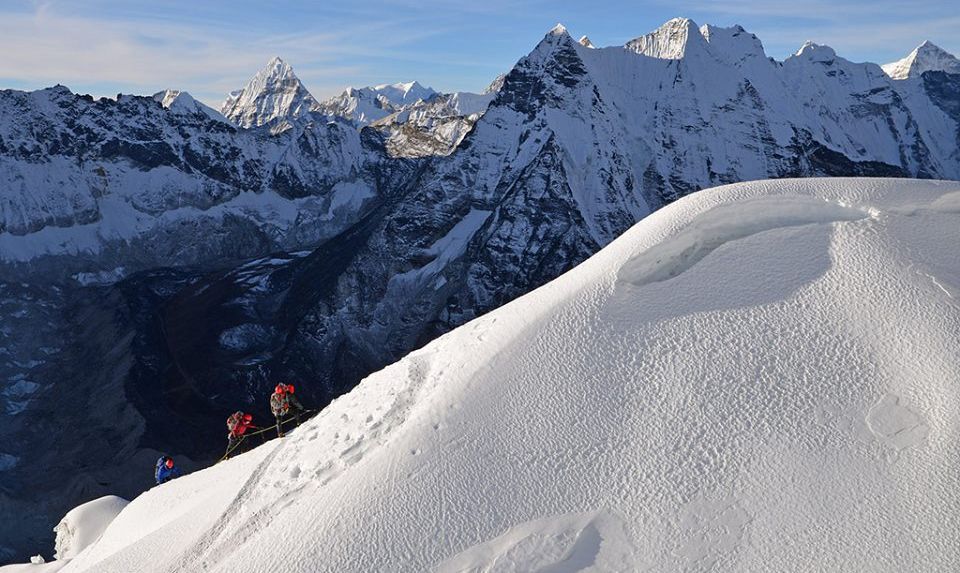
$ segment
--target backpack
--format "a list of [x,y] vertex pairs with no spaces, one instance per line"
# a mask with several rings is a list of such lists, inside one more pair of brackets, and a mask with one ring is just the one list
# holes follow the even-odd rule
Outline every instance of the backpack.
[[287,412],[289,408],[289,400],[286,394],[280,393],[274,393],[271,397],[270,402],[271,410],[275,417]]
[[160,457],[157,461],[155,469],[155,479],[159,480],[160,475],[161,471],[164,467],[168,457],[164,455]]
[[243,416],[243,412],[237,411],[228,418],[226,423],[229,433],[233,434],[236,427],[241,423]]

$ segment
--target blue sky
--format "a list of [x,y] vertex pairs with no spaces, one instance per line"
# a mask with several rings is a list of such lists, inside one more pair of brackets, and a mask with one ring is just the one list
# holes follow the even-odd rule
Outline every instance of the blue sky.
[[275,54],[289,62],[311,92],[323,99],[347,87],[415,80],[443,91],[480,89],[530,51],[553,25],[561,21],[576,38],[586,33],[597,46],[620,45],[678,15],[721,26],[740,24],[760,37],[769,55],[783,60],[808,40],[832,46],[846,59],[883,63],[901,58],[926,38],[955,54],[960,54],[960,15],[955,0],[790,1],[772,0],[533,1],[490,0],[449,2],[437,0],[333,1],[312,2],[235,0],[227,2],[208,0],[125,1],[109,0],[4,0],[0,12],[0,87],[33,89],[61,83],[78,92],[112,96],[119,92],[149,94],[169,87],[188,90],[199,99],[216,106],[230,90],[239,88]]

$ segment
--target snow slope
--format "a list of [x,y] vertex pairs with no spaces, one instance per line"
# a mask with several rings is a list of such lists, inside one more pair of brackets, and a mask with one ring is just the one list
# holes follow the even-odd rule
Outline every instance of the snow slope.
[[538,290],[455,330],[370,377],[287,438],[143,494],[119,515],[98,542],[66,566],[63,572],[188,571],[743,571],[824,570],[863,571],[948,570],[960,560],[960,392],[956,389],[960,366],[960,183],[877,179],[806,179],[735,184],[693,194],[653,214],[582,265]]

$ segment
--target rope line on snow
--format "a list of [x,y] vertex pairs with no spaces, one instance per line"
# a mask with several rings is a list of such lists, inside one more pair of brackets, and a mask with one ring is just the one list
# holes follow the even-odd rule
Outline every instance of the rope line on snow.
[[[219,459],[217,463],[224,461],[229,458],[230,454],[240,446],[248,436],[249,437],[263,434],[269,431],[276,429],[276,426],[268,426],[259,429],[253,432],[243,434],[237,442],[233,446],[228,448],[223,457]],[[297,419],[296,416],[289,416],[279,422],[281,427],[289,421]],[[317,410],[302,410],[300,413],[301,416],[317,412]],[[310,418],[303,418],[305,420]]]

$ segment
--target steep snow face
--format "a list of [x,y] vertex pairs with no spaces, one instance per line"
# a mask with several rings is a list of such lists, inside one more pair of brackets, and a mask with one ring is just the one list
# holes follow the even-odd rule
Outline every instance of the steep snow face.
[[[957,475],[953,468],[960,453],[960,399],[953,382],[960,367],[960,252],[960,183],[877,179],[807,179],[736,184],[686,197],[650,216],[580,267],[528,295],[454,331],[369,378],[286,438],[142,494],[119,515],[98,542],[67,565],[64,571],[125,572],[134,562],[141,571],[425,571],[504,570],[706,571],[789,570],[799,562],[823,570],[950,570],[960,559]],[[444,253],[453,244],[444,238],[433,245]]]
[[270,124],[273,131],[282,131],[299,118],[316,109],[319,105],[296,76],[291,66],[276,56],[240,90],[231,93],[221,107],[221,113],[237,125],[244,128],[257,127]]
[[667,22],[655,31],[630,41],[625,45],[628,49],[647,56],[660,59],[680,59],[690,55],[703,45],[704,39],[693,21],[686,18],[676,18]]
[[951,54],[943,50],[931,42],[925,41],[904,58],[898,61],[886,64],[882,66],[883,71],[893,79],[900,80],[920,77],[925,71],[940,71],[953,74],[960,74],[960,61]]

